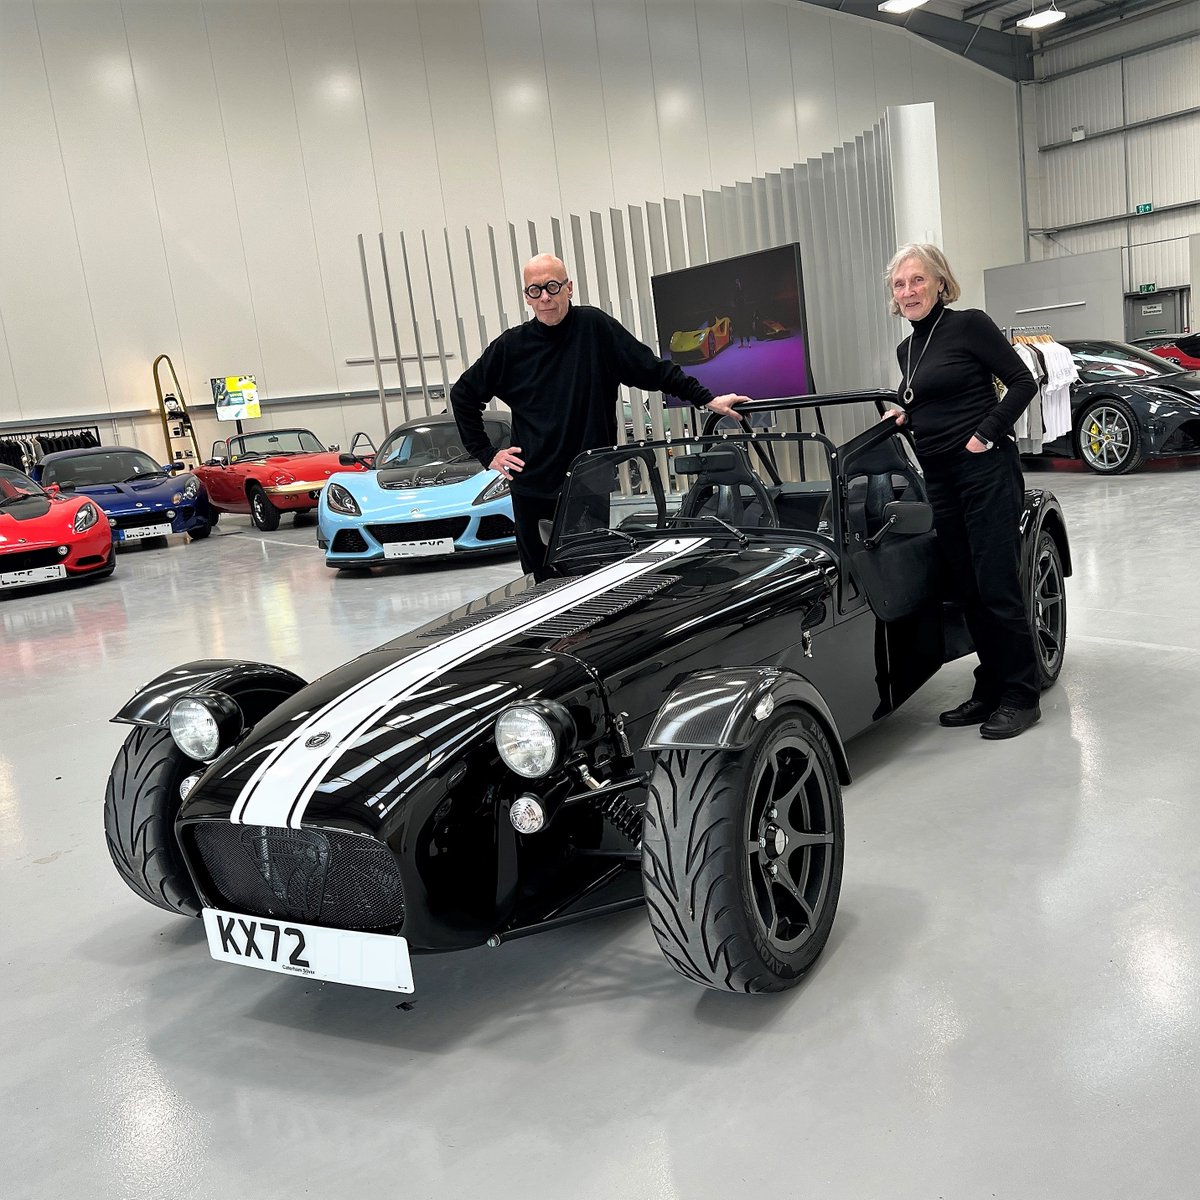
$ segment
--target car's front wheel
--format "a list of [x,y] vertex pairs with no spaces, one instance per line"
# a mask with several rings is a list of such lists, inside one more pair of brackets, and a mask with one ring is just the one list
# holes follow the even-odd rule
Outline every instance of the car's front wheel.
[[828,738],[810,712],[784,709],[763,721],[751,744],[743,750],[673,750],[657,755],[643,820],[642,875],[652,929],[668,962],[685,977],[713,989],[756,993],[780,991],[795,985],[814,963],[827,942],[837,908],[844,860],[844,827],[841,791]]
[[1084,409],[1078,424],[1078,444],[1080,456],[1090,470],[1103,475],[1118,475],[1135,471],[1142,465],[1145,457],[1140,428],[1133,412],[1127,404],[1115,398],[1095,400]]
[[130,733],[112,765],[104,800],[104,823],[108,849],[118,872],[132,890],[148,902],[166,910],[192,916],[199,915],[201,906],[175,838],[174,821],[180,805],[179,784],[200,765],[180,751],[166,729],[138,726]]
[[278,528],[281,517],[280,510],[272,504],[261,485],[255,483],[250,485],[248,493],[251,520],[255,527],[262,531],[271,532]]
[[195,527],[189,531],[189,537],[193,540],[203,540],[209,536],[215,523],[210,524],[203,524]]

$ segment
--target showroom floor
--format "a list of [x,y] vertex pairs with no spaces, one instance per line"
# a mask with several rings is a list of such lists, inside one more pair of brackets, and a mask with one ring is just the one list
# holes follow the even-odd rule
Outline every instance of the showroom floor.
[[173,664],[205,656],[259,657],[313,676],[514,576],[515,559],[342,579],[324,567],[311,526],[261,534],[232,517],[206,542],[126,552],[110,582],[0,598],[0,1062],[0,1193],[16,1198],[263,1200],[295,1196],[561,1198],[821,1197],[825,1200],[1150,1197],[1192,1196],[1200,1169],[1196,1106],[1200,1050],[1200,732],[1200,470],[1158,469],[1111,481],[1073,472],[1031,471],[1031,482],[1060,493],[1073,544],[1068,661],[1037,728],[1010,744],[938,727],[937,712],[967,694],[969,664],[947,667],[895,717],[850,745],[845,881],[827,953],[802,987],[772,998],[704,993],[669,971],[640,912],[487,949],[416,959],[413,997],[311,983],[212,963],[199,925],[144,905],[115,875],[104,847],[101,813],[106,772],[124,734],[107,719],[141,683]]

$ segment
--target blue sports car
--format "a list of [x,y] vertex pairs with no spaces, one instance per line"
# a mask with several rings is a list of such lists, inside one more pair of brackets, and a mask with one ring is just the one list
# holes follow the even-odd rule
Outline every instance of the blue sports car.
[[173,473],[183,469],[182,463],[163,467],[142,450],[119,446],[103,446],[57,452],[46,455],[34,469],[33,476],[44,487],[57,486],[59,490],[76,492],[92,498],[108,518],[115,544],[125,544],[185,532],[193,539],[207,538],[215,521],[204,485],[190,472],[177,479]]
[[[390,434],[373,461],[342,455],[343,465],[369,465],[374,469],[333,474],[320,495],[318,544],[326,551],[326,566],[338,569],[367,567],[400,560],[516,550],[509,482],[497,472],[484,469],[463,447],[452,416],[435,416],[406,422]],[[506,421],[486,417],[484,425],[493,444],[501,449],[511,443],[511,427]]]

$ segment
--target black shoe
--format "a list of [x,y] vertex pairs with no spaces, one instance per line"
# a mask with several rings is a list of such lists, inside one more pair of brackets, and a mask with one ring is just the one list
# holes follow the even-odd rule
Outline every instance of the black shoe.
[[1032,708],[1017,708],[1003,703],[982,725],[980,729],[981,736],[987,739],[998,740],[1018,736],[1037,722],[1041,715],[1039,706],[1035,704]]
[[940,724],[947,727],[961,727],[982,724],[993,712],[996,706],[973,698],[965,701],[953,709],[943,712],[939,716]]

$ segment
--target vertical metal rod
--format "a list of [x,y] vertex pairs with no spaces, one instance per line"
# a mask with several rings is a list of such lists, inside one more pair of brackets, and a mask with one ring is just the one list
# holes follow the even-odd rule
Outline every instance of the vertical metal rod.
[[475,308],[478,317],[478,321],[481,349],[486,347],[489,343],[479,292],[478,279],[473,250],[473,246],[470,229],[465,227],[469,269]]
[[372,351],[376,374],[380,408],[383,420],[383,436],[386,437],[388,432],[388,418],[382,370],[377,337],[365,247],[364,235],[358,234],[358,241],[368,316]]
[[[394,302],[394,298],[390,282],[390,272],[384,234],[381,230],[379,234],[380,253],[383,268],[385,288],[400,386],[403,418],[406,423],[410,418],[408,402],[407,385]],[[390,431],[385,423],[384,439]]]
[[426,414],[430,413],[431,409],[428,383],[416,309],[410,269],[409,265],[405,235],[401,231],[400,238],[401,250],[410,308],[412,318],[418,365]]
[[443,397],[448,397],[449,386],[447,358],[444,345],[440,320],[437,313],[436,300],[426,233],[422,230],[422,246],[425,262],[431,309],[434,324],[435,340],[441,372]]
[[517,290],[517,311],[522,312],[523,296],[523,278],[522,265],[518,248],[516,230],[514,225],[510,222],[508,226],[511,253],[514,276],[514,283]]
[[505,309],[496,248],[494,227],[489,224],[488,231],[489,245],[493,270],[493,276],[497,302],[500,313],[500,320],[502,329],[508,329],[509,323]]
[[465,328],[460,309],[458,299],[448,229],[444,229],[444,234],[448,274],[450,283],[452,304],[455,314],[459,346],[460,362],[460,373],[466,369],[469,363],[465,334]]

